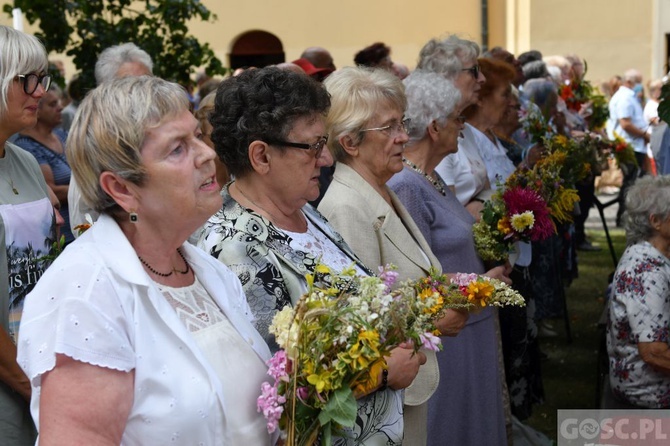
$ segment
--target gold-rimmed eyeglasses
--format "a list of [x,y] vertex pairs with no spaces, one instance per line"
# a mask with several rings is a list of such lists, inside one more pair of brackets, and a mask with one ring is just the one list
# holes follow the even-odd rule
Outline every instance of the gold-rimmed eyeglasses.
[[394,122],[385,126],[380,127],[368,128],[360,130],[360,132],[379,131],[387,135],[392,138],[396,138],[403,133],[407,134],[411,120],[409,118],[405,118],[398,122]]

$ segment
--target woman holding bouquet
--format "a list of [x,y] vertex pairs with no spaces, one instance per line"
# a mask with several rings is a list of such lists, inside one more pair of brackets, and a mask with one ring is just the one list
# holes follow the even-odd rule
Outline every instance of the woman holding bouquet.
[[[408,104],[405,114],[410,121],[408,128],[409,139],[404,152],[404,169],[389,180],[388,185],[398,196],[439,260],[444,272],[462,272],[484,274],[486,270],[476,252],[472,232],[473,218],[435,171],[435,167],[445,156],[458,150],[458,136],[464,125],[459,106],[460,94],[450,81],[437,74],[417,70],[404,80]],[[502,393],[502,383],[497,350],[498,341],[495,326],[495,311],[490,307],[470,316],[464,328],[457,337],[442,337],[444,350],[437,353],[441,378],[438,389],[428,402],[428,445],[502,445],[506,443],[506,435]],[[506,268],[499,266],[488,271],[486,275],[508,282]],[[487,429],[474,429],[466,428],[472,419],[487,419]]]
[[[367,265],[381,265],[392,263],[398,267],[399,281],[425,277],[432,267],[441,271],[440,264],[412,218],[394,192],[386,186],[387,181],[403,169],[403,147],[408,142],[406,118],[402,115],[407,105],[402,81],[384,70],[372,70],[358,67],[341,69],[330,75],[324,83],[331,96],[332,105],[326,124],[330,139],[330,147],[337,162],[333,181],[318,207]],[[427,402],[440,381],[435,352],[430,352],[427,362],[405,395],[405,445],[426,445]],[[468,315],[449,309],[446,317],[437,322],[438,328],[444,335],[456,335],[465,324]]]
[[[307,289],[306,274],[313,273],[318,261],[336,270],[341,270],[353,264],[359,274],[368,275],[373,274],[318,212],[306,203],[319,195],[319,180],[320,168],[332,165],[332,158],[326,146],[328,138],[323,119],[330,106],[328,94],[321,84],[302,74],[270,67],[245,72],[238,76],[224,80],[218,88],[214,111],[209,117],[213,128],[211,137],[219,156],[236,180],[222,189],[223,206],[206,224],[198,242],[199,246],[235,271],[242,282],[257,328],[274,350],[277,346],[268,329],[276,313],[286,306],[295,305]],[[401,445],[403,440],[402,390],[411,383],[425,359],[424,354],[413,355],[411,349],[396,348],[386,360],[386,372],[378,376],[377,390],[358,400],[358,417],[348,436],[335,439],[335,445]],[[380,263],[369,263],[372,268]]]
[[181,86],[153,77],[126,77],[102,84],[82,101],[71,130],[67,146],[68,158],[86,204],[101,214],[99,220],[60,255],[27,298],[21,327],[18,360],[33,385],[31,412],[38,428],[40,444],[206,445],[270,445],[275,443],[255,405],[259,387],[265,379],[270,351],[250,321],[252,317],[237,276],[214,259],[184,241],[221,206],[220,188],[215,179],[214,151],[202,142],[198,122],[189,111],[188,97]]

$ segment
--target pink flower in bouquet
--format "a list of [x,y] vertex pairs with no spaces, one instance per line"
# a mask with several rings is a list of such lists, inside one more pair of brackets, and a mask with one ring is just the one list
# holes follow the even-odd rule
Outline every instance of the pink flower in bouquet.
[[472,282],[477,280],[479,277],[479,275],[472,273],[456,273],[451,282],[459,286],[462,290],[466,287]]
[[431,333],[427,332],[420,335],[420,339],[422,343],[422,347],[428,350],[434,351],[436,352],[440,351],[441,342],[440,338]]
[[524,189],[519,187],[515,187],[505,191],[503,195],[508,217],[512,220],[514,216],[529,215],[528,212],[532,213],[532,221],[520,235],[526,236],[532,241],[538,241],[543,240],[549,237],[555,232],[553,223],[550,216],[550,211],[544,199],[536,192],[530,189]]
[[309,389],[306,387],[299,387],[297,390],[296,394],[299,400],[304,402],[308,400],[309,394]]
[[269,433],[273,433],[277,429],[279,421],[284,410],[282,405],[286,402],[286,398],[278,393],[277,387],[264,382],[261,387],[261,394],[257,400],[257,407],[259,412],[262,412],[267,421],[267,428]]
[[278,381],[287,376],[287,363],[288,359],[284,350],[280,350],[275,353],[271,359],[267,361],[269,368],[267,373],[271,376],[277,381]]
[[390,265],[384,266],[378,266],[380,272],[379,276],[382,280],[388,292],[390,291],[397,280],[400,274],[393,270],[394,267]]

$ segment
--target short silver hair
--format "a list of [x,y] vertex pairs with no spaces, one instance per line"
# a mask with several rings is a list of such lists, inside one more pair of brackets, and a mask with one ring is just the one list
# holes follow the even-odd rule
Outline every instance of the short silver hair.
[[461,99],[461,93],[454,85],[452,81],[445,78],[439,74],[422,70],[416,70],[403,80],[407,102],[407,108],[405,112],[405,117],[410,119],[408,132],[410,140],[408,144],[410,145],[422,139],[426,134],[428,126],[434,121],[438,122],[442,127],[446,124],[448,116],[456,109]]
[[625,200],[626,210],[624,218],[628,246],[650,239],[656,232],[651,223],[651,216],[658,216],[662,221],[670,217],[670,175],[653,177],[647,176],[637,179],[634,185],[628,189]]
[[642,78],[642,76],[640,72],[636,69],[629,69],[624,72],[623,79],[626,82],[636,82]]
[[426,43],[420,52],[417,68],[441,74],[446,78],[453,80],[459,73],[463,66],[463,62],[468,61],[476,61],[480,53],[480,47],[474,42],[469,40],[463,39],[456,35],[450,35],[442,40],[432,39]]
[[46,73],[48,66],[47,54],[45,48],[36,37],[22,32],[6,26],[0,26],[0,118],[7,112],[7,98],[9,89],[17,75],[33,73],[37,74]]
[[104,50],[99,56],[95,66],[95,77],[98,85],[113,79],[121,66],[125,63],[130,63],[134,62],[143,64],[151,73],[153,68],[153,63],[149,54],[132,43],[127,43],[110,47]]

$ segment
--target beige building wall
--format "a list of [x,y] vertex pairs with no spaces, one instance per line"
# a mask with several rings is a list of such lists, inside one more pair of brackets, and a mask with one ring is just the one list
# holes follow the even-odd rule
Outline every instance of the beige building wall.
[[272,33],[282,41],[287,61],[296,60],[307,46],[322,46],[330,50],[338,67],[353,64],[354,53],[375,42],[381,41],[392,47],[392,59],[414,68],[419,50],[428,39],[450,32],[458,32],[480,42],[480,2],[476,0],[463,1],[449,0],[419,0],[415,1],[399,0],[342,0],[316,3],[308,0],[293,0],[289,2],[279,2],[275,0],[257,0],[249,2],[233,2],[217,0],[203,0],[204,4],[219,17],[214,24],[194,24],[190,29],[196,36],[210,43],[223,62],[227,65],[231,45],[239,35],[251,30],[262,30]]
[[[414,68],[420,48],[428,39],[456,32],[481,44],[481,0],[342,0],[330,2],[259,0],[236,2],[225,0],[203,0],[204,4],[219,17],[214,23],[193,22],[190,26],[191,32],[204,41],[208,41],[226,66],[231,47],[237,37],[250,30],[262,30],[272,33],[281,40],[288,61],[296,59],[305,47],[313,45],[323,46],[331,50],[337,66],[351,65],[355,52],[372,43],[382,41],[392,47],[392,59]],[[667,59],[666,34],[670,35],[670,0],[520,0],[488,0],[489,47],[500,45],[517,54],[530,49],[538,49],[546,55],[576,53],[588,61],[589,69],[588,78],[594,81],[604,80],[631,67],[639,68],[646,79],[665,75]],[[65,61],[68,75],[75,71],[67,56],[55,55]],[[12,26],[12,18],[0,13],[0,24]],[[32,29],[25,23],[27,32]]]
[[659,58],[665,51],[665,38],[654,29],[670,29],[670,2],[666,0],[638,0],[631,2],[624,0],[507,0],[508,24],[507,38],[509,47],[515,47],[517,54],[530,49],[537,49],[545,55],[576,53],[588,62],[587,78],[593,81],[605,80],[616,74],[622,74],[627,68],[638,68],[647,79],[660,76]]

